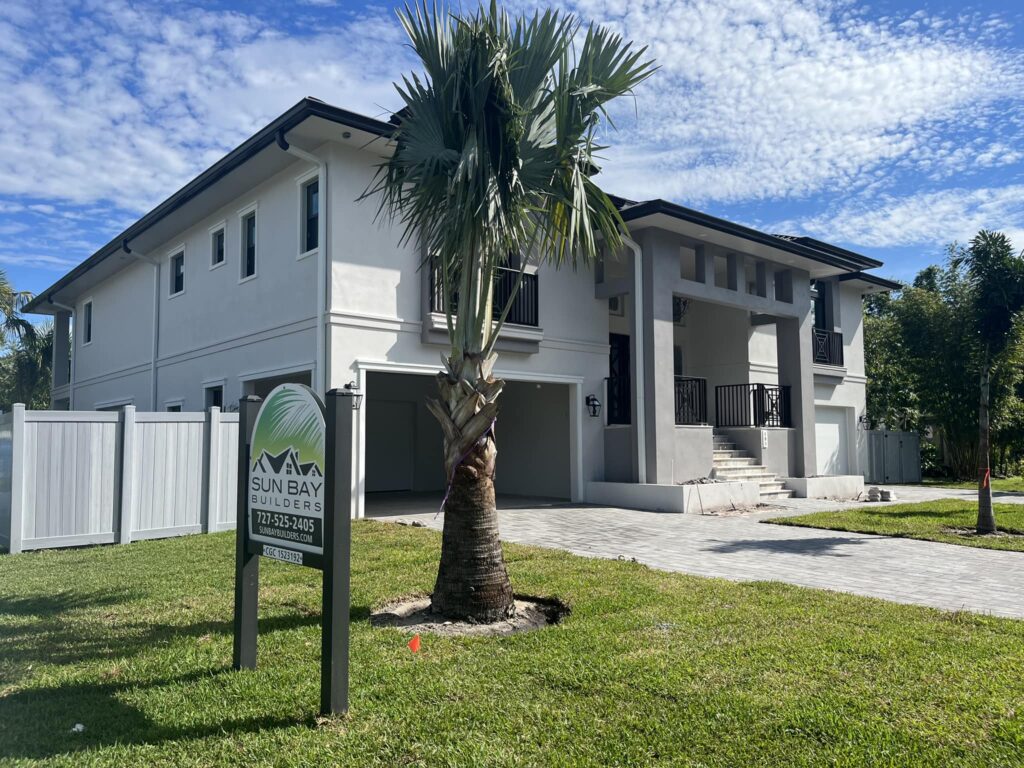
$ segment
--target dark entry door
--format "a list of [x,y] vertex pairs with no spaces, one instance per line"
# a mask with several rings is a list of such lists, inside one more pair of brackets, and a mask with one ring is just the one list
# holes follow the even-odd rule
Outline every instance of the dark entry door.
[[612,333],[609,335],[610,351],[608,385],[607,389],[608,405],[608,424],[631,424],[630,385],[630,339],[628,335]]

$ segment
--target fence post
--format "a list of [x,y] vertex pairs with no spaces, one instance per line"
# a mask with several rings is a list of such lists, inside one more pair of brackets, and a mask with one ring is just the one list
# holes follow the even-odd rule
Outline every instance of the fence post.
[[136,409],[134,405],[127,405],[122,408],[121,421],[121,481],[120,506],[118,518],[118,535],[117,540],[119,544],[126,544],[131,542],[132,527],[132,516],[134,505],[134,466],[136,459],[135,445],[136,441]]
[[212,530],[211,520],[214,528],[220,518],[218,504],[220,496],[221,478],[220,456],[221,452],[220,443],[220,421],[221,411],[219,407],[213,406],[208,409],[208,417],[206,423],[207,432],[205,446],[207,460],[204,462],[205,486],[206,491],[202,511],[202,529],[204,533],[208,533]]
[[15,403],[12,407],[12,447],[10,526],[9,553],[14,554],[22,551],[23,528],[23,510],[25,479],[25,404]]

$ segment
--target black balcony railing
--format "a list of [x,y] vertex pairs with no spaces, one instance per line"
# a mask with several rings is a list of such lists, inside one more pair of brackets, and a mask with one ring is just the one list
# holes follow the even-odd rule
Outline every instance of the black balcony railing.
[[[506,323],[535,327],[539,326],[539,302],[538,279],[536,273],[524,273],[521,286],[513,301],[506,319]],[[495,274],[493,300],[493,314],[495,320],[499,317],[514,289],[520,271],[516,269],[498,268]],[[432,312],[444,312],[443,290],[438,275],[438,267],[432,267],[430,274],[430,308]],[[452,292],[451,300],[453,308],[458,304],[458,292]]]
[[819,364],[837,366],[842,366],[844,361],[843,356],[843,338],[841,333],[819,328],[813,328],[813,357],[814,363]]
[[759,384],[738,384],[732,385],[717,386],[715,391],[716,409],[716,427],[791,427],[790,390],[789,386],[775,386]]
[[607,421],[608,425],[626,425],[631,424],[631,404],[630,393],[631,389],[629,376],[619,376],[606,377]]
[[707,423],[707,386],[706,379],[692,377],[676,376],[674,382],[675,425],[698,425]]

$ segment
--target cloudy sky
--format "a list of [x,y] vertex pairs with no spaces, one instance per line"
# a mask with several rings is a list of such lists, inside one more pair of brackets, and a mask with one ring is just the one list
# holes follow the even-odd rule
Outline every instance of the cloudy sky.
[[[1024,8],[1015,0],[879,0],[582,0],[566,7],[648,46],[662,68],[618,113],[601,177],[607,191],[638,198],[662,197],[773,232],[811,235],[887,260],[882,274],[903,279],[941,257],[944,243],[968,238],[981,227],[1004,229],[1024,248]],[[399,106],[391,82],[414,67],[389,4],[311,0],[303,2],[76,2],[5,0],[0,5],[0,264],[19,288],[39,291],[279,113],[307,94],[378,118]]]

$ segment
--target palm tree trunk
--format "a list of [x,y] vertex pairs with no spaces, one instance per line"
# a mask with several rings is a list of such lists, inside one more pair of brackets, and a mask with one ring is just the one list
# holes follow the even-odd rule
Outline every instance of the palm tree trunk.
[[445,501],[441,559],[432,599],[432,611],[448,617],[486,623],[502,620],[514,615],[514,599],[500,544],[494,486],[497,451],[494,435],[497,407],[496,400],[504,384],[489,375],[493,359],[483,363],[471,357],[461,361],[448,361],[448,372],[438,375],[440,399],[428,401],[428,407],[441,424],[444,435],[445,471],[449,483]]
[[988,534],[995,533],[996,529],[993,507],[990,462],[990,416],[989,411],[990,387],[989,353],[986,347],[980,378],[978,476],[978,516],[976,530],[978,534]]

